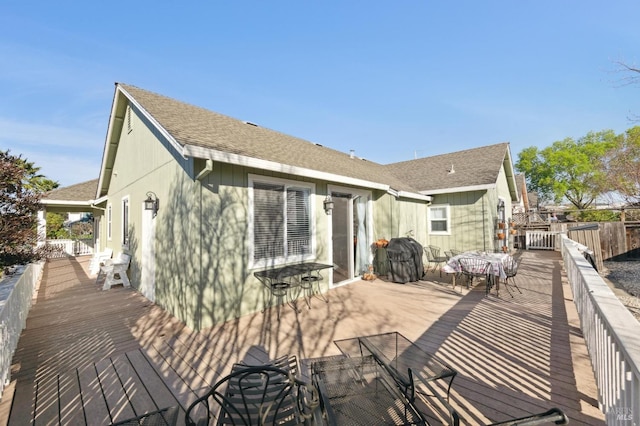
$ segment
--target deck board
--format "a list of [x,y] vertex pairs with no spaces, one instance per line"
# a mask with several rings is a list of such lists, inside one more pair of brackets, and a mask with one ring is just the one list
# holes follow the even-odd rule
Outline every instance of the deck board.
[[437,354],[459,372],[451,390],[451,403],[462,413],[464,424],[477,425],[540,412],[556,406],[562,408],[575,424],[604,426],[603,416],[597,407],[595,383],[570,289],[563,274],[558,252],[523,252],[517,282],[523,294],[513,291],[513,298],[504,289],[485,298],[483,284],[452,288],[449,278],[430,273],[428,280],[401,285],[379,280],[372,282],[363,281],[332,289],[327,295],[329,303],[313,298],[311,310],[300,300],[297,313],[286,305],[281,308],[281,321],[276,320],[275,308],[195,332],[132,289],[117,287],[105,292],[87,273],[88,259],[61,259],[49,261],[12,362],[12,381],[0,404],[0,424],[19,425],[48,423],[101,425],[175,405],[180,406],[179,424],[184,425],[184,409],[229,370],[234,362],[255,363],[287,354],[295,354],[301,362],[301,373],[306,374],[312,358],[339,354],[333,340],[397,330],[429,353]]
[[58,379],[59,385],[60,423],[66,425],[80,425],[85,424],[86,420],[84,416],[84,411],[80,394],[80,384],[78,378],[77,370],[74,370],[61,374]]

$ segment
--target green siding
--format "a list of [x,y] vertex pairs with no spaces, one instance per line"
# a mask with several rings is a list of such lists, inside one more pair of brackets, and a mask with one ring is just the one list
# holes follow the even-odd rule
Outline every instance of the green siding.
[[[114,164],[114,174],[109,185],[108,202],[113,205],[112,241],[106,239],[106,216],[101,223],[102,243],[117,253],[122,250],[134,255],[129,273],[133,287],[140,287],[142,250],[140,246],[143,204],[147,190],[155,192],[160,200],[160,208],[155,221],[155,270],[156,302],[196,330],[261,310],[268,295],[250,268],[249,255],[248,191],[249,175],[257,175],[309,182],[315,185],[313,205],[315,213],[316,261],[331,263],[329,233],[330,217],[325,214],[322,204],[327,192],[327,182],[310,180],[300,177],[214,162],[213,171],[201,181],[194,181],[194,177],[205,167],[205,160],[182,158],[167,141],[133,110],[130,132],[125,124],[118,140],[118,149]],[[496,247],[495,221],[498,192],[503,193],[510,212],[511,202],[503,171],[496,189],[433,196],[432,204],[449,204],[451,208],[451,236],[428,235],[428,202],[395,197],[383,191],[371,191],[373,206],[372,242],[380,238],[388,239],[410,235],[423,245],[434,244],[446,249],[493,251]],[[123,249],[120,239],[121,215],[121,198],[129,195],[131,244]],[[328,279],[320,283],[325,291],[328,286]]]

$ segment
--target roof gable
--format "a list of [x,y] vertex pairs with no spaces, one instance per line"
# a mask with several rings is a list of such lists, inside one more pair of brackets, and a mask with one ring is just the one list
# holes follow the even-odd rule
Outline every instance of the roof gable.
[[502,166],[504,165],[513,199],[517,199],[517,190],[512,168],[510,152],[508,143],[500,143],[492,145],[429,157],[390,164],[386,166],[388,170],[424,194],[430,194],[468,190],[475,188],[485,188],[496,184]]

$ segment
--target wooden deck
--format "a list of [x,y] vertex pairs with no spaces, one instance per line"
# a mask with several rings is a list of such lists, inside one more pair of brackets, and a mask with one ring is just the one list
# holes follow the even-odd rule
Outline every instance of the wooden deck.
[[278,322],[274,310],[245,317],[196,333],[133,290],[116,288],[103,292],[86,273],[87,260],[65,259],[49,261],[13,360],[12,380],[0,402],[0,424],[79,424],[104,425],[172,405],[181,405],[180,424],[184,424],[184,408],[230,369],[231,364],[240,360],[257,361],[292,353],[302,360],[339,353],[333,340],[397,330],[426,350],[439,355],[460,372],[452,384],[451,403],[462,413],[464,424],[484,424],[544,411],[557,406],[568,414],[573,424],[604,425],[603,415],[597,407],[595,382],[568,285],[564,279],[560,255],[554,252],[523,252],[521,267],[517,277],[522,294],[483,297],[485,285],[453,290],[446,278],[430,275],[435,280],[402,285],[381,281],[355,283],[332,290],[328,295],[329,303],[314,298],[310,310],[301,302],[299,314],[285,304]]

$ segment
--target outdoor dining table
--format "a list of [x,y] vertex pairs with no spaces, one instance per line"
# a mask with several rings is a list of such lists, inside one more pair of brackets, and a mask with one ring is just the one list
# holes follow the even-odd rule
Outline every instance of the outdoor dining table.
[[[330,424],[360,424],[364,425],[383,424],[398,425],[428,424],[421,410],[417,408],[417,395],[436,398],[445,411],[444,415],[449,416],[452,424],[458,424],[458,415],[448,402],[449,391],[457,372],[438,357],[425,351],[398,332],[390,332],[334,341],[343,355],[315,359],[311,366],[312,378],[320,393],[324,411]],[[442,396],[434,381],[443,381],[446,388],[446,398]]]
[[414,405],[397,387],[392,376],[372,355],[368,355],[360,357],[349,357],[342,355],[317,359],[312,365],[312,381],[318,389],[321,400],[321,406],[328,425],[424,425],[428,424],[424,417]]
[[[333,268],[334,265],[315,262],[307,262],[287,265],[276,267],[254,272],[254,276],[261,282],[270,293],[270,300],[274,296],[285,301],[294,311],[298,312],[297,306],[294,304],[294,300],[298,297],[299,293],[294,295],[295,292],[301,288],[305,291],[305,300],[309,308],[311,308],[311,298],[316,294],[326,302],[328,301],[321,292],[319,286],[319,281],[323,279],[320,271]],[[267,298],[265,298],[265,306],[263,310],[266,310]]]
[[442,268],[442,271],[446,273],[453,274],[452,280],[453,286],[455,289],[456,281],[456,276],[463,272],[459,260],[462,258],[474,258],[484,260],[491,263],[492,267],[493,275],[497,278],[496,283],[496,293],[499,294],[500,281],[506,279],[505,265],[512,257],[507,253],[495,253],[475,251],[468,251],[450,258]]

